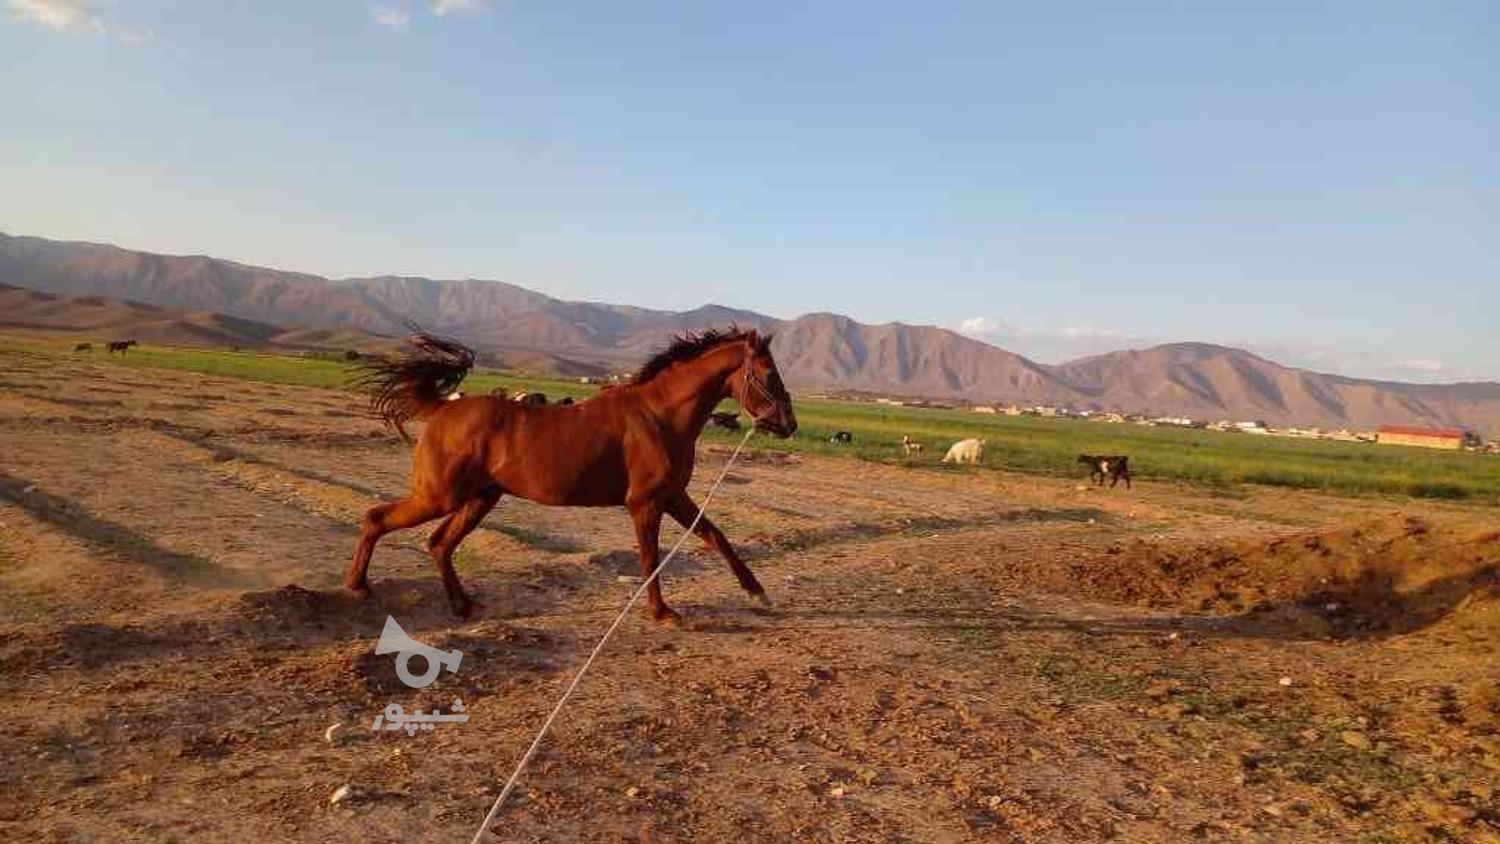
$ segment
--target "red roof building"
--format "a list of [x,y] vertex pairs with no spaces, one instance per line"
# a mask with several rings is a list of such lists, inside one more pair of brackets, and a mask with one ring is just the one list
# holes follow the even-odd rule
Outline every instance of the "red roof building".
[[1466,432],[1460,429],[1450,428],[1429,428],[1405,426],[1381,426],[1377,433],[1377,442],[1381,444],[1391,444],[1450,449],[1460,449],[1466,439]]

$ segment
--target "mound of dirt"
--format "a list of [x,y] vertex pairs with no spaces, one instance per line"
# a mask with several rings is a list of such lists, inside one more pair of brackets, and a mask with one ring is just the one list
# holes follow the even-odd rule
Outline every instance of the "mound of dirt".
[[1396,634],[1420,629],[1454,615],[1493,626],[1500,606],[1500,530],[1412,517],[1371,522],[1333,531],[1300,534],[1254,543],[1164,547],[1141,541],[1109,547],[1103,555],[1073,564],[1070,573],[1076,588],[1085,593],[1124,603],[1216,614],[1276,615],[1302,629],[1337,637]]

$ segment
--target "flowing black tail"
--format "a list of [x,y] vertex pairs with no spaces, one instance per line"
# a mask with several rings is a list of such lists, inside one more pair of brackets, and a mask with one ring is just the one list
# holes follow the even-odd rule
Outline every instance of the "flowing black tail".
[[415,332],[408,340],[413,349],[396,360],[382,359],[369,360],[359,365],[360,372],[354,379],[353,384],[369,395],[369,409],[373,415],[395,428],[408,444],[412,441],[403,426],[407,421],[425,416],[437,407],[457,388],[475,363],[474,351],[457,341],[428,334],[410,326]]

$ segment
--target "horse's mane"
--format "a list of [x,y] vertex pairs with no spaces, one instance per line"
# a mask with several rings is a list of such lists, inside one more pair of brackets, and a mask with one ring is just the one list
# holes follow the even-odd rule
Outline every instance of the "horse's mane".
[[[667,347],[650,358],[631,379],[631,383],[640,384],[650,381],[673,364],[694,358],[725,343],[744,339],[751,332],[742,330],[735,326],[723,330],[710,328],[700,333],[689,332],[675,337]],[[770,335],[761,335],[762,348],[770,343]]]

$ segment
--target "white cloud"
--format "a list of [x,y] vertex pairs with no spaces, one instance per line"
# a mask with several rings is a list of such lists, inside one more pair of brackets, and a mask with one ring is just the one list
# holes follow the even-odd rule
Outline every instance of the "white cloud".
[[405,9],[390,7],[374,7],[372,11],[372,17],[375,23],[393,29],[403,28],[410,20],[410,15]]
[[1006,349],[1044,363],[1059,363],[1085,356],[1131,348],[1139,348],[1154,344],[1153,339],[1117,329],[1101,329],[1088,326],[1070,326],[1055,328],[1032,325],[1020,325],[976,315],[960,321],[958,331],[962,334]]
[[974,336],[979,340],[982,335],[998,333],[1002,327],[994,321],[986,317],[973,317],[962,320],[958,332],[967,335]]
[[1442,361],[1431,359],[1419,358],[1394,361],[1391,365],[1398,369],[1431,374],[1439,374],[1451,371],[1453,367]]
[[102,35],[107,31],[104,21],[90,10],[87,4],[78,0],[8,0],[7,4],[14,19],[24,23],[30,23],[57,31]]
[[116,20],[109,19],[95,11],[101,6],[113,9],[113,0],[6,0],[12,19],[58,32],[83,35],[108,36],[127,46],[139,46],[152,42],[156,36],[153,29],[123,25]]
[[466,14],[481,11],[489,6],[488,0],[431,0],[430,7],[432,13],[440,17],[456,14]]

